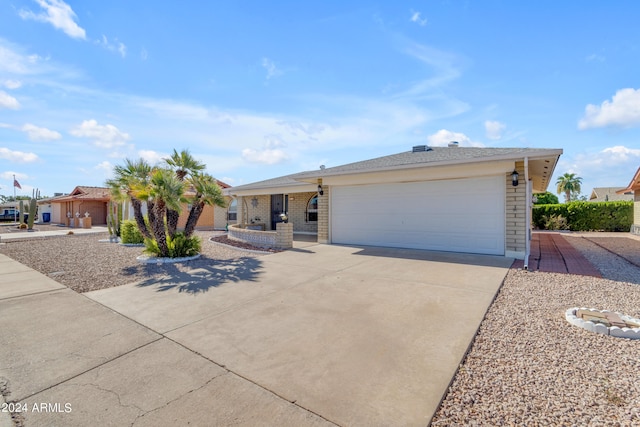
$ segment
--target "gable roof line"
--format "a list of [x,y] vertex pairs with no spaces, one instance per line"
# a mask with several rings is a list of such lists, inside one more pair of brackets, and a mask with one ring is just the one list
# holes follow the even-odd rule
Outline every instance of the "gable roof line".
[[618,194],[630,191],[640,190],[640,166],[634,175],[634,176],[627,187],[623,189],[616,192]]

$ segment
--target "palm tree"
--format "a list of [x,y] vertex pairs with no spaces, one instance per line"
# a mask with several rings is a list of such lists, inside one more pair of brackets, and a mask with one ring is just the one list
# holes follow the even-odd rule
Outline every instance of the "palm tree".
[[172,209],[177,211],[180,209],[180,205],[184,191],[185,185],[182,181],[178,180],[173,171],[161,168],[157,168],[152,171],[148,185],[137,189],[136,196],[142,200],[153,203],[153,220],[150,219],[150,223],[154,237],[158,247],[160,257],[168,257],[169,253],[167,241],[167,230],[165,226],[165,221],[167,210]]
[[[135,195],[138,190],[147,186],[151,171],[151,166],[144,160],[133,161],[129,159],[125,159],[125,163],[123,166],[117,165],[114,168],[115,177],[107,181],[107,184],[110,188],[115,200],[118,201],[128,198],[134,211],[134,217],[139,230],[147,238],[151,238],[152,234],[146,226],[142,212],[142,201]],[[148,205],[146,209],[150,212],[153,207]]]
[[581,184],[582,178],[575,175],[575,173],[566,173],[559,177],[556,182],[557,186],[557,194],[565,193],[565,198],[567,203],[571,201],[571,193],[580,193],[581,189]]
[[[187,149],[178,153],[174,148],[172,155],[169,157],[164,159],[165,163],[174,171],[178,180],[183,182],[188,178],[202,171],[206,168],[206,165],[194,159]],[[180,209],[167,209],[167,225],[170,237],[174,237],[176,232],[179,219]],[[188,202],[188,200],[182,200],[182,202]]]
[[226,207],[226,202],[221,190],[216,181],[210,174],[201,174],[197,173],[191,176],[190,183],[193,189],[196,193],[191,202],[192,206],[187,221],[184,232],[186,237],[191,237],[194,231],[199,218],[203,211],[205,205],[216,205],[222,207]]

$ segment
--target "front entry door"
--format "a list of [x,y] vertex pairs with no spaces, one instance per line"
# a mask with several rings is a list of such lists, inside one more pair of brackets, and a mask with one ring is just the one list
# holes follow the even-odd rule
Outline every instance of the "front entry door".
[[282,221],[279,214],[288,212],[288,195],[278,194],[276,195],[271,195],[271,230],[276,230],[276,224]]

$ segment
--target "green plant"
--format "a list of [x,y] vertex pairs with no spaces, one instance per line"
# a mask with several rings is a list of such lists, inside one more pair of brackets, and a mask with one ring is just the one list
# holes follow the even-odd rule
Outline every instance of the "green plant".
[[140,231],[135,220],[126,220],[121,223],[120,229],[120,235],[122,243],[129,244],[140,244],[144,243],[144,237]]
[[569,229],[566,218],[560,215],[551,215],[545,222],[545,230],[567,230]]
[[[201,250],[201,240],[198,236],[187,237],[182,233],[178,233],[173,237],[167,236],[167,241],[168,257],[173,258],[188,257],[197,255]],[[158,257],[163,256],[162,252],[158,245],[157,241],[153,239],[144,239],[145,246],[145,250],[144,252]]]
[[533,207],[532,224],[539,229],[550,229],[561,225],[556,218],[562,217],[566,220],[566,228],[575,231],[629,231],[633,222],[633,202],[629,201],[599,202],[589,202],[578,201],[564,204],[538,205]]
[[35,198],[32,198],[29,202],[29,214],[27,222],[28,222],[28,229],[33,231],[33,227],[35,219],[37,207],[37,202]]

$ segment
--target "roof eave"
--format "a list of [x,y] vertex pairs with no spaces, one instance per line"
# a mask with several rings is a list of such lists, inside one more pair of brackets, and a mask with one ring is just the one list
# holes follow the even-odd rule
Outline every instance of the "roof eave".
[[486,162],[510,160],[522,160],[526,157],[530,160],[534,160],[540,158],[555,157],[553,168],[554,170],[559,156],[563,153],[563,149],[551,149],[538,152],[533,156],[524,153],[512,154],[506,154],[488,157],[473,158],[469,159],[440,161],[417,163],[384,167],[373,169],[366,169],[354,171],[340,171],[336,172],[326,171],[320,171],[315,173],[307,174],[303,177],[298,178],[297,180],[312,183],[318,179],[331,176],[352,175],[377,172],[404,170],[421,168],[427,166],[446,166]]

